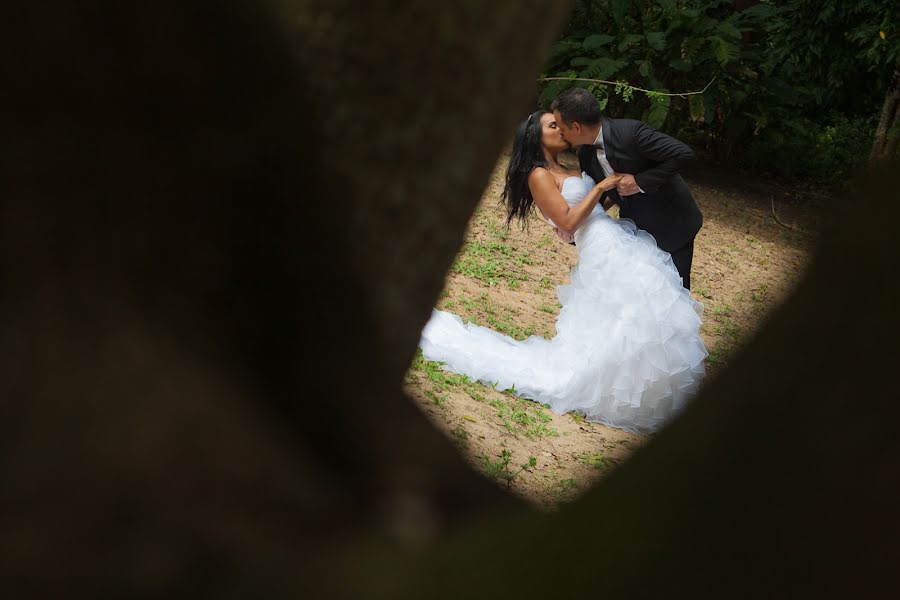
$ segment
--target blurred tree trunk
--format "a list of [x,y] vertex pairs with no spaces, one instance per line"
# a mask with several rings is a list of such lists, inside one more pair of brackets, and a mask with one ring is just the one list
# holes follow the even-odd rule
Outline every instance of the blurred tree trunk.
[[532,103],[543,56],[562,23],[568,4],[543,0],[530,2],[374,3],[342,0],[257,2],[192,0],[183,2],[118,2],[99,10],[67,2],[12,5],[2,23],[0,161],[0,437],[0,572],[5,597],[63,597],[75,588],[90,597],[184,596],[309,597],[334,584],[327,568],[356,547],[419,548],[479,514],[521,505],[474,471],[401,392],[401,382],[465,229],[504,143]]

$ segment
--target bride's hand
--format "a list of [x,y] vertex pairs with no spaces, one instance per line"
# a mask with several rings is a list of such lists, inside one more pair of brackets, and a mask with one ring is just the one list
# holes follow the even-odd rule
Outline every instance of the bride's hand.
[[607,191],[617,186],[617,185],[622,178],[622,175],[614,174],[607,177],[598,183],[597,186],[601,191]]

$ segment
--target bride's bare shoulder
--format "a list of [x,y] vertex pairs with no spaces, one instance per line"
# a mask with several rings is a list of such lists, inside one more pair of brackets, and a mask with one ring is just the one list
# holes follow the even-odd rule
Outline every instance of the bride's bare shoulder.
[[539,166],[532,169],[528,176],[528,182],[531,187],[538,186],[544,187],[548,185],[559,186],[553,173],[544,167]]

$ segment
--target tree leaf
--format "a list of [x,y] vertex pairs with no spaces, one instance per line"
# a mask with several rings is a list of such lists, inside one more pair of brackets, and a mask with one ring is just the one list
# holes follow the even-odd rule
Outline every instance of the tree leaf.
[[646,34],[648,44],[652,49],[660,51],[664,50],[666,46],[666,37],[665,33],[661,32],[652,32]]
[[780,12],[778,8],[769,4],[759,3],[739,13],[743,17],[750,17],[756,19],[764,20],[774,16],[778,12]]
[[[574,82],[562,81],[551,81],[545,83],[542,91],[539,96],[539,104],[543,107],[548,107],[557,96],[563,91],[572,86]],[[565,76],[565,74],[558,74],[558,76]]]
[[717,36],[711,36],[707,38],[713,44],[713,52],[717,60],[721,66],[724,66],[738,57],[739,53],[739,48]]
[[716,28],[719,34],[725,37],[729,37],[733,39],[738,40],[742,37],[741,33],[731,22],[727,21],[723,21],[718,24],[717,28]]
[[797,101],[799,96],[796,90],[787,83],[780,79],[772,77],[774,78],[767,78],[763,84],[765,89],[788,104],[795,104]]
[[617,25],[622,26],[624,25],[625,17],[627,11],[631,5],[631,0],[612,0],[613,17]]
[[614,37],[606,34],[597,34],[586,37],[582,46],[585,51],[592,51],[607,45],[615,39]]
[[649,61],[642,61],[639,66],[639,72],[644,78],[649,78],[651,74],[651,66]]
[[669,61],[669,66],[676,70],[684,72],[688,72],[693,69],[693,65],[685,60],[678,58]]
[[705,122],[705,113],[704,100],[702,94],[697,94],[689,96],[689,106],[691,119],[695,122]]
[[660,96],[652,99],[652,103],[650,108],[645,114],[643,120],[649,125],[654,128],[660,128],[663,124],[668,114],[671,101],[671,97],[667,96]]
[[628,64],[626,61],[613,59],[612,58],[602,57],[603,58],[593,59],[591,67],[584,72],[589,78],[602,79],[607,79]]
[[627,34],[622,40],[618,47],[619,51],[623,51],[627,50],[630,46],[639,42],[644,39],[644,36],[639,34]]
[[565,39],[558,42],[552,46],[548,60],[548,64],[553,64],[557,63],[570,55],[581,51],[582,45],[580,42],[569,39]]

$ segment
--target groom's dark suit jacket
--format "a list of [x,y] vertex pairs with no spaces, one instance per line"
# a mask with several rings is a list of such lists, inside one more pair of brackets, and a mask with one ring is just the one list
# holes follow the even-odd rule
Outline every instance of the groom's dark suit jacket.
[[[702,224],[702,215],[686,183],[678,173],[680,166],[694,157],[692,150],[685,144],[637,120],[602,118],[602,131],[606,158],[615,172],[633,174],[638,185],[645,192],[623,197],[614,189],[606,193],[620,208],[620,217],[632,220],[637,226],[653,235],[661,249],[672,252],[684,246],[694,238]],[[593,147],[586,145],[579,148],[578,155],[581,168],[597,182],[606,177]]]

